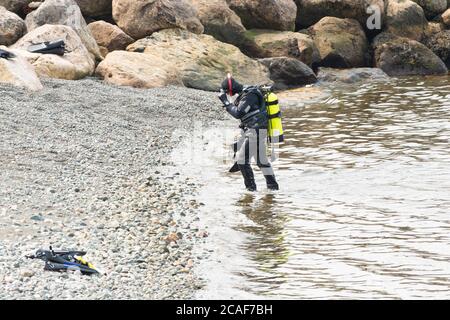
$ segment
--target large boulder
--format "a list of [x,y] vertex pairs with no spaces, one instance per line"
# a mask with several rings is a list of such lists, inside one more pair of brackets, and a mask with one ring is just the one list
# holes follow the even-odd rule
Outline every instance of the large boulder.
[[447,8],[447,0],[411,0],[413,1],[422,7],[427,18],[431,19],[435,17],[444,12]]
[[121,30],[118,26],[108,23],[104,21],[97,21],[88,25],[90,31],[97,43],[101,48],[105,48],[109,52],[117,50],[125,50],[128,45],[134,42],[134,39],[129,36]]
[[372,5],[380,14],[381,24],[384,18],[385,9],[384,0],[295,0],[298,6],[297,17],[297,25],[303,28],[308,27],[316,23],[325,17],[330,16],[340,18],[350,18],[359,21],[362,26],[366,27],[368,19],[372,14],[374,12],[367,9]]
[[34,0],[0,0],[0,6],[6,7],[5,8],[9,11],[11,11],[15,13],[21,13],[26,6],[31,2]]
[[[442,14],[441,18],[444,25],[448,28],[450,28],[450,9],[448,9]],[[449,4],[450,6],[450,1]]]
[[0,45],[4,45],[9,46],[16,42],[26,31],[26,26],[23,20],[18,16],[14,13],[7,10],[4,7],[0,6]]
[[[27,34],[11,47],[15,49],[21,49],[23,54],[35,68],[37,73],[42,77],[46,77],[70,80],[77,80],[92,75],[95,69],[95,61],[84,45],[76,32],[70,27],[62,25],[45,25],[35,29]],[[66,46],[66,52],[63,57],[52,54],[42,54],[28,53],[26,50],[31,44],[54,40],[55,39],[64,39]]]
[[422,8],[414,2],[409,0],[387,0],[386,16],[385,23],[385,30],[398,36],[420,41],[423,37],[427,27],[428,23]]
[[240,17],[244,25],[248,29],[269,29],[285,31],[293,31],[295,28],[295,24],[297,11],[297,7],[294,0],[226,0],[232,10],[236,12]]
[[112,0],[75,0],[78,4],[82,12],[85,16],[94,17],[106,15],[111,15],[112,11]]
[[427,38],[424,44],[429,48],[450,68],[450,30],[445,30],[436,33]]
[[320,68],[318,75],[318,80],[324,82],[336,82],[348,84],[358,83],[359,82],[388,81],[389,77],[383,70],[376,68],[364,68],[342,69],[324,68]]
[[198,13],[199,18],[204,27],[204,33],[210,35],[211,35],[220,41],[234,45],[240,48],[243,53],[252,57],[264,57],[264,55],[251,39],[247,38],[246,29],[243,25],[241,19],[233,10],[231,10],[225,0],[191,0]]
[[197,35],[181,29],[168,29],[155,33],[149,37],[142,39],[131,45],[127,49],[128,51],[139,52],[159,60],[167,62],[161,67],[176,68],[181,80],[186,87],[212,91],[217,91],[227,72],[231,72],[237,80],[243,83],[254,84],[262,84],[271,83],[268,70],[264,65],[246,56],[236,47],[232,45],[223,43],[208,35]]
[[272,58],[260,59],[259,61],[269,68],[270,73],[270,77],[274,82],[274,88],[277,90],[283,90],[298,87],[317,82],[316,76],[312,69],[307,66],[307,65],[296,59],[287,57],[278,57],[276,58]]
[[245,42],[245,34],[246,30],[242,23],[240,18],[234,11],[230,9],[225,0],[191,0],[198,13],[199,18],[204,27],[204,33],[214,36],[217,40],[239,46]]
[[[75,0],[46,0],[38,9],[27,15],[25,20],[29,32],[45,24],[60,25],[65,25],[71,27],[80,37],[84,45],[93,56],[97,59],[101,59],[102,57],[100,53],[98,45],[90,32],[84,19],[80,9]],[[55,40],[55,36],[50,40]]]
[[187,0],[113,0],[113,17],[119,27],[132,37],[136,39],[143,38],[163,29],[174,28],[179,28],[188,30],[194,33],[201,34],[205,29],[198,18],[197,13],[192,3]]
[[99,64],[96,70],[96,74],[104,79],[107,83],[123,86],[130,86],[138,88],[149,88],[162,87],[170,85],[183,85],[177,74],[177,70],[174,66],[170,66],[167,61],[153,56],[140,53],[124,51],[115,51],[108,54],[104,60]]
[[406,38],[394,36],[392,34],[382,33],[374,39],[373,45],[374,49],[374,58],[376,67],[380,68],[390,76],[426,75],[443,75],[449,73],[445,63],[439,57],[423,44],[417,41]]
[[[32,65],[28,63],[29,62],[14,51],[15,58],[11,59],[4,59],[0,58],[0,84],[6,84],[25,88],[29,90],[35,91],[43,89],[43,87]],[[0,49],[4,50],[8,50],[7,47],[1,46],[0,45]]]
[[369,45],[364,31],[358,22],[352,19],[343,19],[332,17],[325,17],[313,26],[308,29],[320,54],[320,66],[342,68],[361,67],[366,66],[368,58],[367,56]]
[[261,53],[260,55],[267,58],[272,57],[291,57],[299,60],[310,66],[315,62],[319,62],[320,58],[319,53],[312,38],[307,34],[297,32],[265,30],[254,29],[252,30],[248,30],[246,34],[247,38],[255,44]]

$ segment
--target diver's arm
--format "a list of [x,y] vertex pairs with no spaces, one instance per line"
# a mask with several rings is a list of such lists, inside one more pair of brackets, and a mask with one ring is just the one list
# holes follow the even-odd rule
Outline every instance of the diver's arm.
[[238,106],[236,106],[232,104],[226,106],[226,109],[228,113],[232,116],[237,119],[241,119],[242,118],[251,110],[253,105],[258,105],[259,101],[257,96],[254,94],[248,94],[247,96],[242,99]]

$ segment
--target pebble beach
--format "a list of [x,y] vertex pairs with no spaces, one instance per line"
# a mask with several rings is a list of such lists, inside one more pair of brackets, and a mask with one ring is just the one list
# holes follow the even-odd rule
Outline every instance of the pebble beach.
[[[226,117],[218,105],[214,94],[190,89],[172,87],[148,90],[110,86],[94,79],[86,79],[81,81],[45,80],[45,90],[33,93],[7,86],[0,86],[0,161],[2,169],[0,175],[0,299],[188,299],[205,284],[193,274],[193,268],[207,253],[197,253],[193,251],[194,244],[207,240],[208,232],[197,227],[196,209],[203,205],[194,199],[198,186],[188,176],[179,174],[169,155],[183,138],[173,136],[176,129],[188,129],[193,120],[206,122]],[[43,271],[44,262],[24,258],[39,249],[46,249],[51,245],[56,249],[75,249],[88,251],[86,258],[102,271],[102,276],[83,276],[78,272],[58,273]]]

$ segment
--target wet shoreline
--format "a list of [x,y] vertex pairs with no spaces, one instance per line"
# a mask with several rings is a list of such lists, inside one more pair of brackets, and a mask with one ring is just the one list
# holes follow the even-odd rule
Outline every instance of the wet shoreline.
[[274,194],[266,192],[261,174],[255,173],[260,190],[256,195],[242,192],[241,176],[227,174],[227,164],[216,162],[207,167],[203,178],[211,183],[198,197],[205,205],[201,215],[204,224],[210,226],[209,246],[218,249],[195,271],[207,279],[208,286],[198,292],[195,298],[254,299],[428,299],[449,297],[448,214],[450,202],[448,184],[450,156],[448,152],[450,108],[450,82],[448,77],[392,79],[389,83],[369,83],[329,85],[330,95],[313,102],[290,107],[284,110],[287,142],[282,148],[280,161],[275,164],[275,172],[279,176],[281,191]]

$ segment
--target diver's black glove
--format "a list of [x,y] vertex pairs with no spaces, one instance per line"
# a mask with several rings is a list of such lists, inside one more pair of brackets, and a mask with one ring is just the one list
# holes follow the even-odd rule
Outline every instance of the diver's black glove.
[[230,105],[231,105],[231,104],[228,99],[227,94],[223,91],[221,91],[219,95],[218,96],[218,97],[221,101],[223,103],[224,107],[226,107]]

